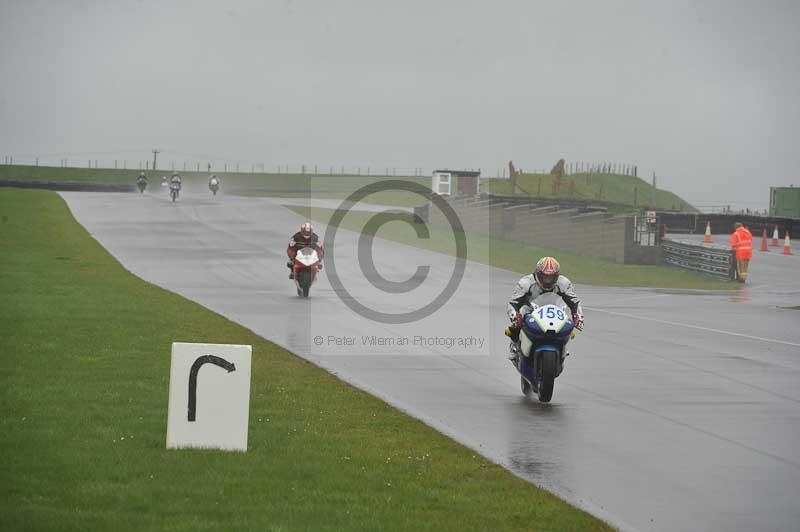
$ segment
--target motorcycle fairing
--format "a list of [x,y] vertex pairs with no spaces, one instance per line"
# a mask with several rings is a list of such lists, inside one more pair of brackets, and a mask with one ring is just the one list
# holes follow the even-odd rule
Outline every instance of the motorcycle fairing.
[[312,266],[314,264],[319,262],[319,257],[316,251],[313,248],[307,247],[299,250],[295,256],[295,260],[301,264],[308,267]]

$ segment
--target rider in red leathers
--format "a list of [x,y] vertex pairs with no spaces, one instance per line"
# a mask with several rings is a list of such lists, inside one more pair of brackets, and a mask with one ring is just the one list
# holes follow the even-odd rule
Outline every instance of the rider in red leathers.
[[323,266],[322,261],[324,255],[324,251],[321,244],[319,244],[319,237],[314,231],[311,223],[306,222],[301,225],[300,230],[292,236],[288,244],[287,253],[289,260],[286,265],[290,270],[289,278],[293,280],[293,269],[294,259],[297,251],[305,247],[312,247],[317,251],[319,258],[318,270],[322,270]]

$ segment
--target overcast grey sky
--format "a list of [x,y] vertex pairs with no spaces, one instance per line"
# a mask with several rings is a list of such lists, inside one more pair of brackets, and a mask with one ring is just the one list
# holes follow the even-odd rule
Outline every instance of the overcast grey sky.
[[482,2],[417,0],[383,1],[294,0],[277,2],[57,1],[0,0],[0,154],[23,160],[39,156],[55,163],[63,155],[75,161],[145,160],[151,147],[163,148],[162,162],[216,158],[275,167],[279,164],[386,168],[479,167],[491,175],[510,159],[525,170],[549,169],[561,156],[568,161],[612,161],[638,163],[641,175],[656,171],[660,185],[697,204],[766,208],[769,185],[800,185],[800,1],[755,2],[499,1]]

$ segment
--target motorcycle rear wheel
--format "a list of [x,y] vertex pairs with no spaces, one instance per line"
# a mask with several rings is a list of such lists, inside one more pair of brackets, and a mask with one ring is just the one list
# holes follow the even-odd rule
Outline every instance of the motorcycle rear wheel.
[[526,397],[531,397],[533,393],[533,389],[531,385],[524,377],[520,376],[520,380],[521,390],[522,394]]

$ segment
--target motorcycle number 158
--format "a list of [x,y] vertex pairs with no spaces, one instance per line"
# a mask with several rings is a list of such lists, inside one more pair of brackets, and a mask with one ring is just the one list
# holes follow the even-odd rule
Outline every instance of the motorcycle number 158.
[[554,306],[549,305],[545,307],[541,307],[536,311],[540,319],[553,319],[564,320],[565,316],[564,312],[560,309]]

